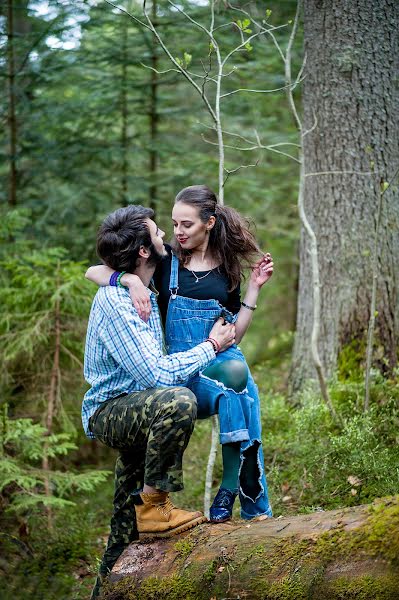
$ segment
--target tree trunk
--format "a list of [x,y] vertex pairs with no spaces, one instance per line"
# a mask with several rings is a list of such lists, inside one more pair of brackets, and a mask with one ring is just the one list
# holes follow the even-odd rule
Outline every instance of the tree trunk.
[[[399,166],[399,97],[397,92],[399,5],[395,0],[382,0],[376,4],[363,0],[345,0],[338,5],[326,0],[304,0],[304,35],[307,64],[303,93],[304,113],[304,130],[312,130],[304,138],[305,180],[305,209],[318,241],[321,288],[321,321],[319,351],[327,376],[334,372],[341,347],[355,339],[364,340],[369,318],[372,283],[372,253],[375,234],[377,208],[381,181],[390,181]],[[381,225],[379,234],[376,338],[382,367],[390,372],[396,364],[399,323],[398,296],[399,272],[399,206],[397,186],[393,186],[384,196]],[[306,379],[316,377],[310,354],[310,337],[312,326],[312,292],[309,238],[302,230],[300,254],[300,273],[297,318],[297,328],[291,381],[294,390],[300,389]]]
[[[310,600],[350,598],[397,600],[399,591],[399,573],[397,566],[399,555],[399,496],[371,505],[283,518],[215,525],[205,524],[177,537],[131,544],[117,561],[101,598],[108,600],[148,599],[210,600],[247,598],[251,600]],[[342,595],[351,591],[354,595]]]

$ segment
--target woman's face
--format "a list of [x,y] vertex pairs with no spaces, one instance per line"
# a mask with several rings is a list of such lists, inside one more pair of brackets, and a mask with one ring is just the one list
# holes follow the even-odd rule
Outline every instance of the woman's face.
[[192,250],[202,248],[207,245],[209,237],[209,232],[215,224],[215,217],[211,216],[208,222],[204,223],[200,218],[199,211],[195,206],[179,202],[174,205],[172,212],[172,218],[174,229],[174,235],[183,249]]

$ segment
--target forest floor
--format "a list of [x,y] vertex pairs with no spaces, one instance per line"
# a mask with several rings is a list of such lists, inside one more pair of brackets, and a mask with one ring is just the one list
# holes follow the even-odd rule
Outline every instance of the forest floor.
[[[316,392],[309,390],[302,396],[300,405],[287,400],[287,375],[289,371],[289,348],[283,348],[271,360],[255,367],[253,373],[260,389],[263,425],[263,441],[270,500],[275,516],[314,512],[372,502],[377,497],[392,495],[399,490],[397,467],[398,461],[399,388],[397,380],[374,379],[371,411],[367,415],[361,414],[363,381],[336,381],[332,388],[332,398],[346,425],[339,427],[331,418]],[[5,599],[22,600],[28,597],[43,600],[81,600],[88,599],[105,543],[112,509],[113,479],[112,475],[94,494],[80,494],[72,499],[76,506],[54,516],[54,529],[48,532],[45,517],[20,518],[17,525],[14,516],[5,514],[1,517],[0,572],[3,576]],[[198,420],[185,456],[184,467],[185,490],[174,495],[175,504],[184,508],[202,509],[206,466],[211,439],[211,422]],[[116,454],[101,449],[97,457],[99,468],[112,470]],[[213,481],[214,493],[218,488],[221,476],[220,452],[218,452]],[[234,517],[239,519],[239,503],[235,502]],[[75,456],[75,466],[84,458]]]

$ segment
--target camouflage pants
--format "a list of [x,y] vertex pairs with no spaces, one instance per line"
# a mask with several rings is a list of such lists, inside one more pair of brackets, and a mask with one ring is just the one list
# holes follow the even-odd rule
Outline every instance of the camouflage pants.
[[137,491],[141,489],[144,483],[164,491],[177,491],[183,489],[182,466],[182,457],[193,430],[197,409],[196,398],[188,388],[176,387],[175,388],[151,389],[133,393],[104,402],[90,419],[90,428],[96,438],[111,448],[119,450],[115,468],[115,489],[110,534],[97,579],[91,598],[97,598],[102,579],[108,575],[117,559],[127,545],[138,538],[134,505],[137,498]]

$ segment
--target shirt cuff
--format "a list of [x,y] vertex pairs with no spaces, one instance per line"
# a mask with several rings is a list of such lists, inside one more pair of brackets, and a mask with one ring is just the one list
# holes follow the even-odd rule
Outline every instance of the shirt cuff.
[[202,367],[206,367],[208,364],[210,362],[215,358],[216,354],[213,348],[213,345],[209,342],[203,342],[197,346],[198,350],[202,351],[201,352],[200,360],[202,361]]

